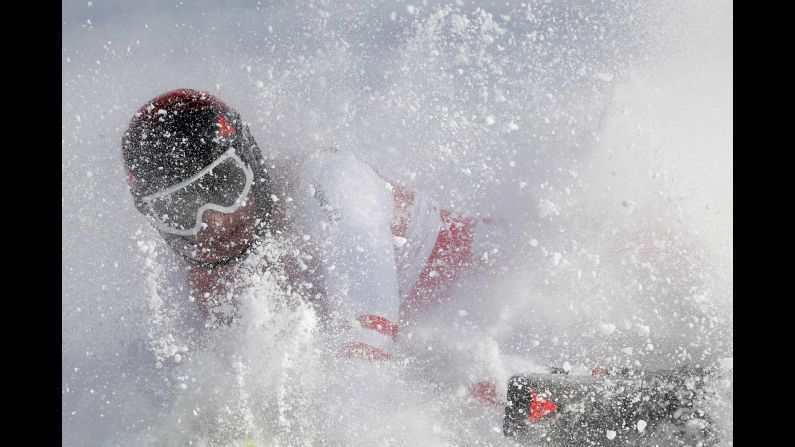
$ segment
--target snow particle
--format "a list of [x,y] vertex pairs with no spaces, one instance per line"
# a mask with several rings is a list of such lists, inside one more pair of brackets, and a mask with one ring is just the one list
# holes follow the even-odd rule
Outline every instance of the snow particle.
[[604,82],[611,82],[614,78],[613,74],[607,73],[596,73],[595,75],[594,73],[594,78]]
[[541,218],[546,217],[552,214],[557,215],[559,214],[559,209],[557,205],[545,199],[540,199],[537,208],[538,213]]
[[616,437],[616,431],[610,430],[606,430],[606,435],[607,439],[612,440]]
[[637,334],[643,336],[648,336],[650,333],[650,327],[646,325],[643,325],[638,323],[634,323],[634,329]]
[[692,434],[705,429],[707,424],[704,420],[698,419],[689,419],[685,425],[685,429],[686,433]]
[[467,311],[462,309],[458,311],[459,316],[464,317],[468,316],[469,315]]
[[615,332],[616,327],[614,324],[608,323],[600,323],[599,326],[599,331],[604,335],[610,335]]
[[645,429],[647,425],[646,421],[642,420],[639,420],[636,425],[638,431],[642,433]]

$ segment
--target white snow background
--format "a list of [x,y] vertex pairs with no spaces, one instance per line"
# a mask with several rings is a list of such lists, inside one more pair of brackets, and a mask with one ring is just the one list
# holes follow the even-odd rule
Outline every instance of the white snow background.
[[[336,431],[323,412],[328,390],[356,383],[349,373],[321,362],[323,341],[310,307],[281,308],[273,304],[282,292],[266,277],[253,279],[240,326],[205,334],[173,254],[135,210],[127,190],[120,151],[121,135],[134,111],[155,95],[179,87],[204,89],[220,96],[246,118],[261,148],[271,154],[295,154],[330,144],[351,151],[389,176],[423,191],[454,210],[507,220],[511,242],[492,254],[510,267],[498,274],[467,278],[451,300],[404,328],[401,348],[415,361],[378,370],[394,385],[388,390],[373,390],[374,407],[361,413],[366,430],[341,440],[346,445],[512,445],[501,435],[501,412],[470,398],[464,387],[470,379],[497,378],[501,392],[518,356],[536,365],[612,365],[657,368],[719,362],[730,367],[732,355],[732,119],[733,9],[730,1],[412,1],[63,1],[62,106],[62,445],[217,445],[248,437],[279,445],[318,445]],[[731,380],[716,405],[726,445],[732,445]]]

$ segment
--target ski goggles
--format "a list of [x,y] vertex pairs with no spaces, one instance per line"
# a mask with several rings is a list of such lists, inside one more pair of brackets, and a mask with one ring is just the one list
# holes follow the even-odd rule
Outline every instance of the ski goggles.
[[202,219],[204,211],[211,210],[226,213],[233,213],[243,204],[253,183],[253,172],[235,153],[235,148],[231,148],[203,170],[187,179],[162,191],[140,198],[146,204],[148,213],[153,219],[157,229],[163,232],[179,236],[196,236],[203,226]]

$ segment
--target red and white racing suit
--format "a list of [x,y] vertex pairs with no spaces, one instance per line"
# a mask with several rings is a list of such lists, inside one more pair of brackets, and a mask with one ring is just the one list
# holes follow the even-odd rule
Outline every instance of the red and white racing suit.
[[[383,178],[371,167],[347,153],[326,151],[311,154],[301,163],[296,176],[298,180],[290,194],[289,229],[304,240],[311,241],[318,255],[328,314],[345,328],[338,355],[375,361],[392,359],[394,352],[394,342],[399,338],[401,316],[411,315],[443,299],[457,279],[481,257],[476,248],[487,237],[486,230],[490,224],[484,220],[457,216],[418,192]],[[208,270],[195,267],[189,271],[188,277],[198,296],[206,296],[223,291],[231,268]]]

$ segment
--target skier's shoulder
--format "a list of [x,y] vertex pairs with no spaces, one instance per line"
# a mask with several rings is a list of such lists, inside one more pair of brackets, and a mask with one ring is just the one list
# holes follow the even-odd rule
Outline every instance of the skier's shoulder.
[[367,164],[358,159],[352,152],[331,147],[326,147],[309,151],[302,156],[298,165],[298,173],[303,187],[315,192],[321,190],[330,199],[335,196],[347,197],[354,192],[368,190],[375,186],[376,175],[374,170]]
[[356,158],[351,152],[329,148],[323,148],[304,153],[298,165],[298,176],[292,192],[291,215],[294,222],[311,222],[311,225],[320,225],[324,222],[334,222],[338,225],[352,225],[365,219],[376,210],[386,206],[391,201],[391,193],[385,186],[385,182],[379,178],[370,166]]

